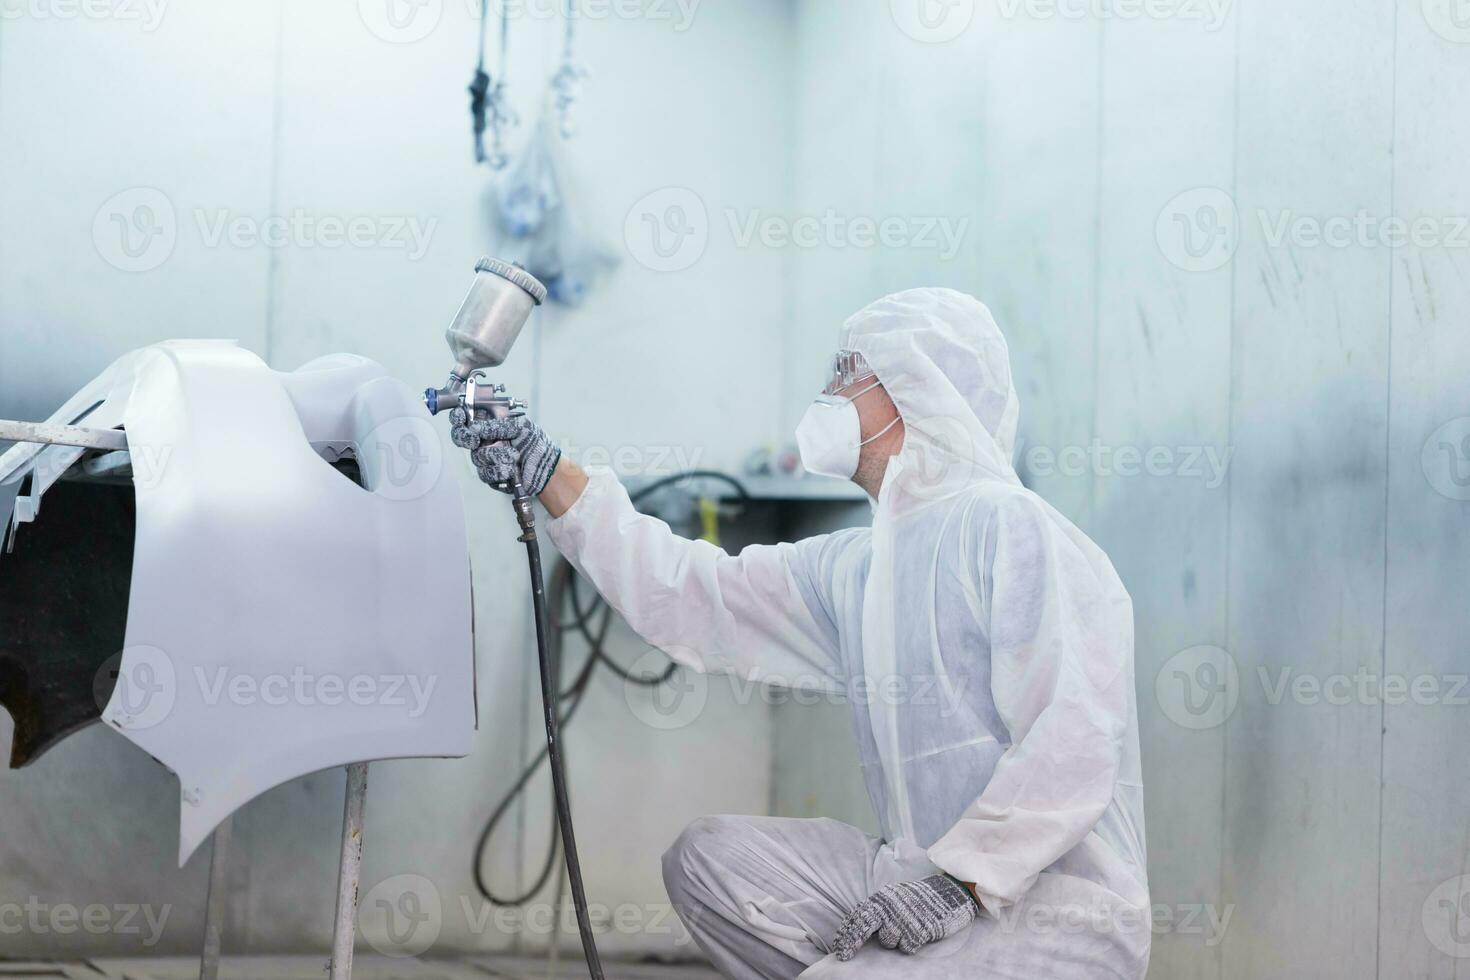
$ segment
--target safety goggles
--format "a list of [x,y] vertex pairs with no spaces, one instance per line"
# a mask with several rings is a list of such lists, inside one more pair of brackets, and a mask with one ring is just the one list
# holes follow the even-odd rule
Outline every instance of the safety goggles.
[[861,353],[851,350],[839,350],[835,356],[829,382],[823,393],[830,396],[861,381],[875,376]]

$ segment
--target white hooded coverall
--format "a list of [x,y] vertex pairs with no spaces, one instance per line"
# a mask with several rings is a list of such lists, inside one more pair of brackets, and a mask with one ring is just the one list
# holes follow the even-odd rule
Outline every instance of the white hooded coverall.
[[[895,404],[907,429],[902,449],[889,463],[869,529],[850,529],[789,544],[748,547],[735,557],[708,543],[679,538],[658,520],[638,514],[612,474],[597,471],[578,501],[548,528],[554,544],[646,640],[691,669],[846,694],[881,841],[836,821],[749,817],[707,817],[688,828],[664,860],[672,900],[715,965],[730,977],[845,976],[927,978],[1144,977],[1151,942],[1134,684],[1132,604],[1106,555],[1068,520],[1021,484],[1011,464],[1019,410],[1004,339],[984,304],[950,289],[917,289],[886,297],[851,317],[839,346],[861,352]],[[849,964],[827,954],[844,913],[881,885],[934,873],[937,868],[974,885],[985,912],[963,932],[907,956],[870,942]]]

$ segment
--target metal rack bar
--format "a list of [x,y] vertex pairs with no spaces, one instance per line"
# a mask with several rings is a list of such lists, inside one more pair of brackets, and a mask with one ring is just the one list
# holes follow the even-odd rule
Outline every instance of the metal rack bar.
[[226,870],[232,834],[233,817],[226,817],[214,831],[206,903],[204,943],[200,967],[200,980],[218,980],[225,906]]
[[25,443],[38,443],[104,450],[128,450],[127,436],[123,431],[110,429],[96,429],[51,423],[24,422],[0,419],[0,440]]
[[337,901],[332,954],[330,965],[330,980],[350,980],[358,910],[360,873],[363,847],[363,827],[368,763],[357,763],[348,766],[346,786]]

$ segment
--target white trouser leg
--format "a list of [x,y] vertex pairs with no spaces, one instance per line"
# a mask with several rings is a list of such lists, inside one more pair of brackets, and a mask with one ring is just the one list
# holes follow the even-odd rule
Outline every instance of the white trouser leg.
[[719,971],[732,980],[789,980],[824,957],[844,915],[872,892],[872,870],[881,842],[856,828],[832,820],[737,816],[712,816],[699,819],[686,828],[662,859],[666,888],[682,920]]

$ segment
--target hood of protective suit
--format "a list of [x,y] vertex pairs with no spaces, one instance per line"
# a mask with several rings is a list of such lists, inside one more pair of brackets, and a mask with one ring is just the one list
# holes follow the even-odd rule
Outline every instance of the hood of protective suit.
[[1019,413],[1006,343],[988,308],[972,296],[946,288],[919,288],[888,295],[857,312],[844,325],[838,347],[861,352],[895,404],[907,430],[904,446],[889,472],[908,496],[931,499],[946,498],[980,481],[997,480],[1015,484],[1020,482],[1012,463]]

